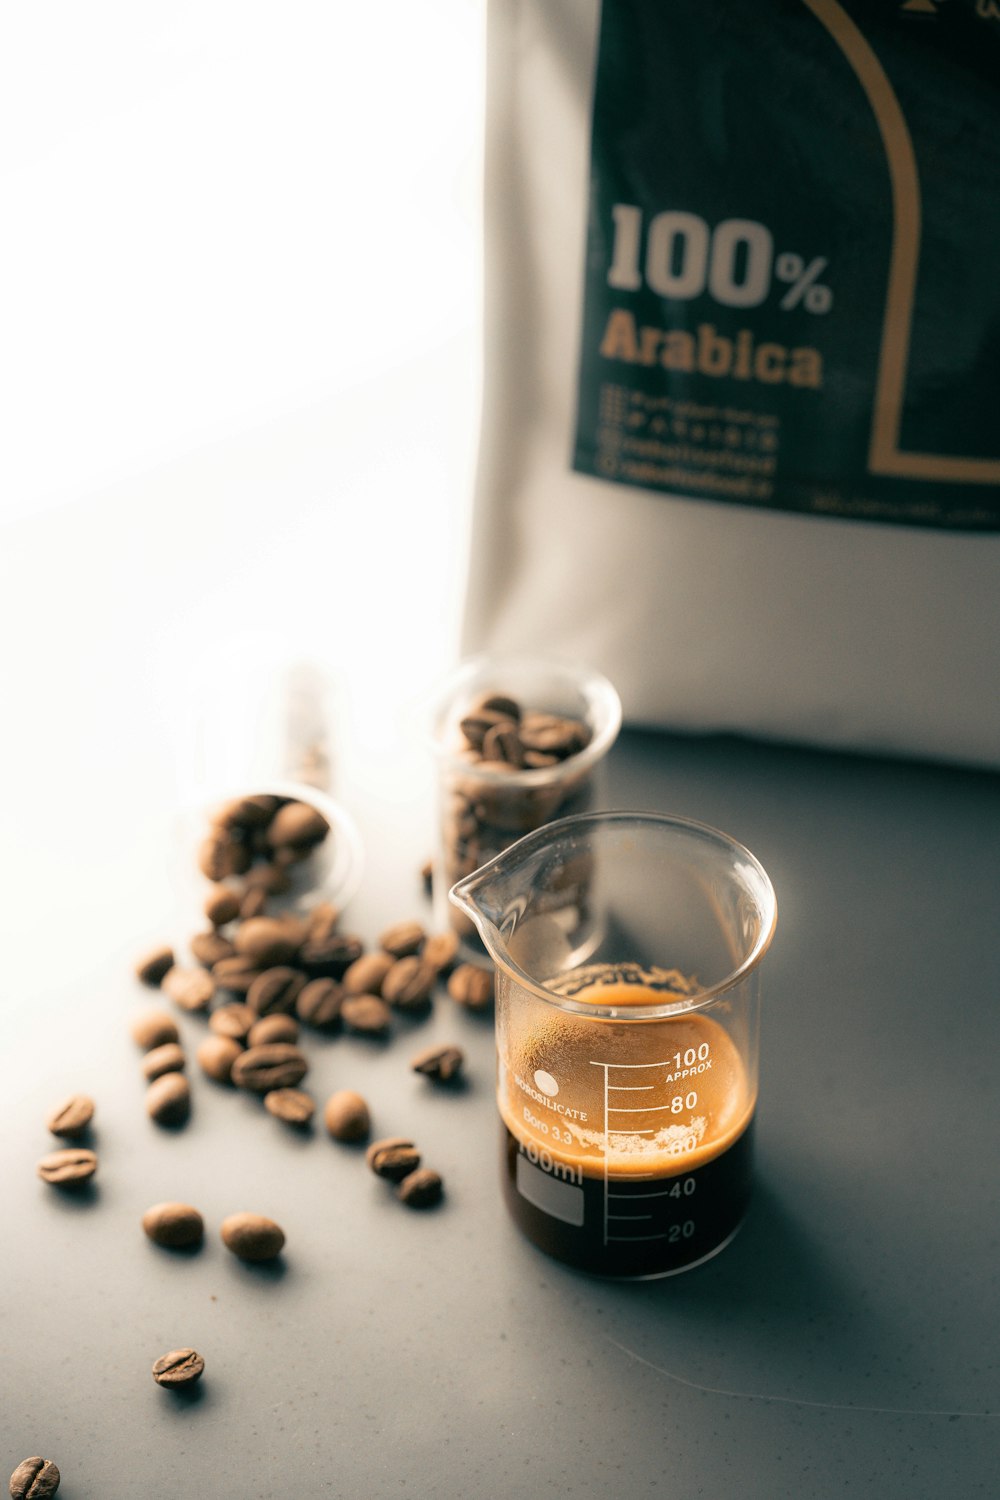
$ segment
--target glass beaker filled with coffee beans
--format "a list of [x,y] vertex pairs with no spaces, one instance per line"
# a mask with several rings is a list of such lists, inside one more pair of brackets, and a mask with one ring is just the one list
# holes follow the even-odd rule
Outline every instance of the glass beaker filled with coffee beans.
[[[516,655],[479,657],[463,663],[443,686],[433,710],[433,741],[438,773],[437,845],[433,860],[434,913],[440,927],[451,926],[466,943],[476,944],[476,928],[467,913],[447,901],[450,888],[529,832],[556,819],[600,806],[603,763],[618,734],[623,713],[617,691],[600,673],[571,662]],[[587,902],[586,882],[576,892],[582,905]]]
[[[526,1235],[549,1254],[583,1270],[632,1279],[664,1276],[693,1266],[720,1251],[740,1226],[751,1193],[754,1119],[757,1106],[760,966],[774,933],[777,907],[771,882],[754,856],[723,833],[690,820],[649,813],[612,812],[570,817],[530,834],[453,888],[451,898],[476,923],[496,967],[497,1084],[502,1184],[509,1212]],[[589,900],[582,908],[575,893],[585,879]]]

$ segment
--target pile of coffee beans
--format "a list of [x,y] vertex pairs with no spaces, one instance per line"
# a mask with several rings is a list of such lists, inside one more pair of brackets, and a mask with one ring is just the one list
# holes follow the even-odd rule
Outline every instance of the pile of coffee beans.
[[[576,769],[572,762],[591,742],[592,730],[585,720],[525,706],[505,692],[482,695],[456,709],[451,729],[453,740],[450,758],[442,763],[440,850],[441,878],[447,888],[471,873],[523,835],[554,819],[586,810],[592,792],[587,763]],[[472,930],[470,920],[456,908],[448,913],[453,929],[465,936]]]

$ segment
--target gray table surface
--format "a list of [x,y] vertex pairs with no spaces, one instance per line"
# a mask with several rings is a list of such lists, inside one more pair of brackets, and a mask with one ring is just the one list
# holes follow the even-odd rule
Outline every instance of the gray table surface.
[[[132,957],[162,929],[164,824],[59,801],[19,820],[22,920],[7,932],[5,1087],[0,1092],[4,1195],[0,1454],[9,1467],[37,1452],[60,1464],[66,1500],[201,1493],[222,1500],[284,1500],[287,1496],[762,1497],[996,1495],[1000,1450],[998,1127],[1000,778],[988,773],[742,743],[629,733],[612,752],[608,805],[678,812],[722,827],[758,854],[779,891],[779,931],[766,965],[757,1195],[743,1230],[719,1258],[683,1276],[641,1285],[599,1282],[545,1259],[507,1222],[497,1188],[491,1025],[438,998],[432,1016],[379,1048],[353,1038],[308,1039],[313,1093],[354,1086],[370,1099],[377,1133],[412,1132],[447,1183],[446,1202],[424,1215],[402,1209],[353,1152],[316,1131],[302,1137],[194,1071],[194,1113],[186,1130],[166,1134],[145,1119],[137,1052],[126,1031],[130,1015],[149,999],[129,973]],[[367,785],[354,801],[368,847],[368,874],[345,922],[368,941],[391,919],[427,914],[418,878],[427,822]],[[75,1088],[94,1094],[100,1173],[93,1193],[62,1195],[36,1180],[49,1108]],[[287,1251],[278,1267],[246,1268],[220,1246],[218,1223],[238,1208],[269,1213],[286,1227]],[[149,1203],[174,1196],[199,1205],[209,1229],[196,1255],[160,1251],[144,1239],[138,1220]],[[437,1093],[406,1066],[418,1042],[456,1040],[468,1053],[469,1088]],[[169,1396],[149,1378],[153,1358],[183,1344],[203,1352],[207,1375],[190,1397]],[[204,1023],[184,1016],[183,1036],[192,1051]]]

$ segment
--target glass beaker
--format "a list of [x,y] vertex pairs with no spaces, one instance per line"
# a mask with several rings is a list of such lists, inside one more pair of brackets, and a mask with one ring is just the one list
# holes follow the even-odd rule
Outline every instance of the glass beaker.
[[536,656],[486,655],[463,662],[435,695],[432,733],[438,773],[437,846],[433,861],[434,913],[439,927],[452,926],[462,940],[475,942],[475,925],[448,900],[451,885],[489,861],[523,835],[559,817],[585,812],[600,804],[600,779],[603,763],[618,734],[623,713],[617,691],[602,674],[576,663]]
[[695,1265],[719,1251],[737,1230],[749,1200],[758,1081],[759,969],[775,929],[776,905],[772,884],[756,858],[725,834],[691,820],[650,813],[608,812],[564,818],[528,835],[454,887],[450,897],[474,920],[496,966],[497,1093],[501,1130],[501,1169],[505,1200],[516,1223],[541,1249],[583,1270],[621,1277],[660,1277]]

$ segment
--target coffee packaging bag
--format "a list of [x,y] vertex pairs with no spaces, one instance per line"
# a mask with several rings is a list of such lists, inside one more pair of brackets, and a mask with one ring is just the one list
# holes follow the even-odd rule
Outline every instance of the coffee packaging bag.
[[1000,0],[604,0],[490,0],[488,31],[484,410],[463,644],[469,652],[537,649],[588,661],[616,683],[629,722],[695,732],[719,731],[1000,766],[1000,276]]

